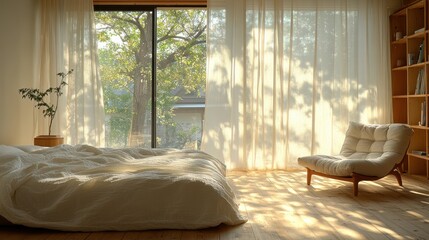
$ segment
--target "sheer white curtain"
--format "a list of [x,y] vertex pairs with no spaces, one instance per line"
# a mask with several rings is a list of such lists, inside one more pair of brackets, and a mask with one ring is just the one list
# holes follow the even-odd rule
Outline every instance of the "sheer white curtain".
[[[59,109],[52,130],[53,134],[61,134],[65,139],[65,143],[72,144],[80,144],[84,143],[99,146],[104,146],[104,110],[102,88],[98,71],[95,23],[92,0],[39,0],[39,29],[37,30],[40,35],[40,47],[37,54],[39,67],[36,74],[38,80],[34,86],[44,89],[58,84],[56,73],[74,69],[73,73],[67,77],[67,85],[65,89],[65,94],[60,98]],[[36,134],[47,134],[48,123],[39,115],[35,124]]]
[[313,154],[331,154],[339,152],[349,120],[367,123],[389,123],[391,116],[391,105],[388,63],[388,9],[384,0],[300,0],[293,1],[258,0],[208,0],[208,71],[205,120],[202,149],[225,161],[229,169],[286,169],[297,168],[296,157]]

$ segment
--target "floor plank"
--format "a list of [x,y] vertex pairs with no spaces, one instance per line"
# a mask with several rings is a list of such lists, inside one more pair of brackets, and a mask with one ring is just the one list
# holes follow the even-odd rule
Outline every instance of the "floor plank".
[[228,226],[222,225],[214,228],[195,230],[165,230],[118,232],[66,232],[28,228],[20,226],[6,226],[0,227],[0,239],[23,240],[94,240],[98,239],[109,240],[167,239],[188,240],[249,240],[256,239],[271,240],[294,239],[429,239],[429,180],[405,175],[403,177],[404,187],[398,186],[395,178],[390,176],[374,182],[360,182],[359,187],[359,196],[354,198],[351,183],[328,179],[317,176],[313,177],[311,186],[306,186],[306,173],[301,171],[294,172],[282,171],[252,172],[235,172],[228,172],[228,180],[236,193],[237,198],[240,202],[240,212],[249,218],[248,222],[238,226]]

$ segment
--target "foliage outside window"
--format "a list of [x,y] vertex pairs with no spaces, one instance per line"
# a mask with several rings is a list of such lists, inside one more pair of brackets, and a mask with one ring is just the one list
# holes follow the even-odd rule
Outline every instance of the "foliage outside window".
[[[199,148],[201,137],[204,108],[206,64],[206,9],[163,9],[148,11],[96,11],[101,78],[103,85],[106,116],[106,145],[111,147],[130,146],[139,146],[150,147],[152,130],[152,93],[153,75],[156,74],[156,90],[155,94],[156,112],[156,143],[157,147]],[[153,73],[153,47],[154,43],[156,48],[156,71]],[[153,29],[153,15],[156,11],[156,23],[157,29]],[[155,43],[152,39],[155,32],[157,37]]]

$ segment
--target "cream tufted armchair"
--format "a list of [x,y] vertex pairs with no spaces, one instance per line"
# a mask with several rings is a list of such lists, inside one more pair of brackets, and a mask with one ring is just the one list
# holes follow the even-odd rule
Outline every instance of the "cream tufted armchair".
[[402,186],[400,167],[406,154],[413,131],[407,124],[378,124],[368,125],[352,122],[350,122],[342,148],[338,156],[315,155],[298,158],[298,164],[307,168],[307,185],[311,185],[311,179],[312,175],[316,175],[346,181],[353,182],[353,190],[354,196],[358,196],[358,182],[365,180],[377,180],[384,177],[389,174],[393,174],[397,179],[399,185]]

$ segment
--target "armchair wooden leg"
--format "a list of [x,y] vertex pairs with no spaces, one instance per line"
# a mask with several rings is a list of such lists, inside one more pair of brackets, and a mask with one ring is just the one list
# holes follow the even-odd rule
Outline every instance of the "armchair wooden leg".
[[353,192],[354,196],[356,196],[357,198],[358,194],[358,187],[359,179],[358,179],[355,177],[353,177]]
[[391,171],[391,174],[395,176],[399,185],[399,186],[403,186],[402,181],[401,175],[399,169],[395,169]]
[[308,167],[307,170],[307,185],[311,185],[312,171],[312,169],[311,171]]

